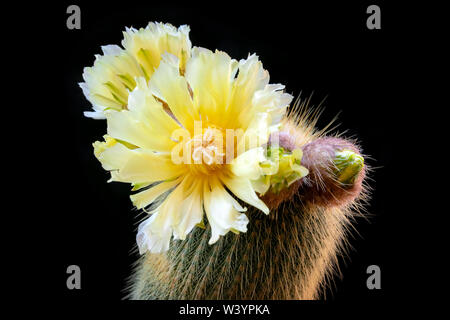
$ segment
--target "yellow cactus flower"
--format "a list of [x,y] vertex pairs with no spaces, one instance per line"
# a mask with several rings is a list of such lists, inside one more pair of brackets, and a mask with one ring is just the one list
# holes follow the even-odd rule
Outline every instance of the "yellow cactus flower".
[[189,37],[189,27],[185,25],[176,28],[170,24],[156,23],[150,22],[147,27],[137,30],[133,28],[126,28],[122,44],[124,49],[116,45],[102,46],[103,55],[97,55],[93,67],[85,67],[83,74],[84,82],[79,84],[87,98],[93,106],[94,112],[85,112],[85,116],[97,119],[105,119],[104,110],[121,110],[127,108],[128,100],[128,95],[136,86],[135,77],[144,77],[148,80],[159,65],[162,55],[167,53],[175,55],[180,61],[179,69],[183,72],[191,50],[191,43]]
[[210,245],[230,231],[237,232],[246,232],[248,219],[244,213],[246,209],[236,199],[253,206],[268,214],[269,210],[256,193],[252,183],[261,177],[263,170],[260,164],[267,160],[263,147],[267,143],[270,133],[278,129],[278,123],[292,99],[291,95],[283,92],[284,86],[269,84],[269,76],[255,54],[238,62],[225,53],[218,51],[214,52],[201,48],[193,48],[191,58],[187,60],[185,69],[180,68],[180,59],[173,55],[164,55],[158,67],[147,82],[147,77],[136,78],[136,86],[128,97],[127,108],[120,111],[106,111],[108,133],[106,143],[95,142],[95,153],[105,169],[111,171],[111,181],[131,183],[138,192],[130,197],[136,208],[147,208],[150,214],[149,218],[140,224],[137,239],[140,252],[165,252],[169,247],[171,238],[184,239],[196,225],[202,226],[205,213],[211,229]]

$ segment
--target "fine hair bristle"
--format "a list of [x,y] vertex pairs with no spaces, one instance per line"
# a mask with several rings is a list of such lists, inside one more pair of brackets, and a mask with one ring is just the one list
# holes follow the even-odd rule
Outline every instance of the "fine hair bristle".
[[299,95],[290,109],[288,109],[286,116],[283,118],[281,127],[282,131],[287,132],[294,138],[297,147],[301,147],[314,140],[327,135],[335,130],[337,126],[332,125],[336,123],[337,115],[326,125],[321,130],[317,129],[317,123],[324,110],[323,104],[325,100],[324,98],[316,107],[311,104],[312,95],[305,99],[301,99],[301,95]]

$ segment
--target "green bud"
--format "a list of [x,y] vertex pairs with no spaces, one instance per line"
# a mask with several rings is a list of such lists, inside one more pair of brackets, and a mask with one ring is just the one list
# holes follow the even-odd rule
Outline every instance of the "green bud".
[[344,184],[353,184],[356,178],[363,168],[364,166],[364,158],[360,155],[350,150],[343,150],[336,152],[333,162],[335,166],[335,173],[339,181]]

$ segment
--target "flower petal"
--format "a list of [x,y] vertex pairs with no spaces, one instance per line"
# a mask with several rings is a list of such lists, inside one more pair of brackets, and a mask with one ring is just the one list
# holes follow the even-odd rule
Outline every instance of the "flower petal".
[[[287,106],[292,102],[293,96],[287,93],[283,92],[284,88],[284,85],[278,84],[267,84],[265,88],[256,92],[255,93],[252,100],[252,104],[254,107],[255,112],[269,112],[271,116],[272,120],[271,125],[278,124],[281,120],[286,111]],[[244,122],[249,121],[244,118],[249,116],[248,114],[242,113],[240,121]]]
[[254,180],[258,179],[262,173],[260,168],[259,163],[265,160],[264,151],[263,147],[258,147],[250,150],[240,155],[233,160],[230,165],[230,168],[234,175],[245,178],[249,179]]
[[174,226],[174,239],[178,239],[185,240],[186,237],[192,230],[196,225],[202,222],[203,218],[203,210],[202,201],[203,185],[202,181],[196,181],[192,179],[192,185],[189,190],[185,192],[184,199],[179,206],[179,217],[180,221]]
[[161,195],[166,192],[180,183],[180,179],[169,181],[165,181],[158,184],[138,193],[131,195],[130,197],[133,203],[137,209],[141,209],[146,207],[152,203]]
[[128,158],[126,162],[113,176],[113,180],[117,181],[133,183],[148,183],[174,179],[180,176],[184,172],[184,167],[173,164],[170,155],[165,155],[147,151],[140,149],[135,149],[133,150],[129,150],[128,154]]
[[194,121],[199,119],[198,113],[193,104],[189,91],[186,79],[179,74],[179,70],[170,63],[166,61],[161,61],[160,65],[151,78],[149,85],[153,95],[165,102],[166,102],[170,110],[178,121],[187,129],[193,132],[194,125]]
[[269,75],[267,71],[263,69],[262,63],[259,61],[257,56],[253,54],[246,59],[239,60],[239,73],[235,81],[233,89],[233,97],[228,108],[229,120],[227,127],[236,126],[245,130],[246,130],[248,125],[249,125],[248,119],[241,119],[240,115],[248,113],[254,114],[252,102],[253,97],[256,91],[261,90],[269,83]]
[[120,112],[106,112],[107,122],[107,131],[109,135],[119,140],[125,141],[135,146],[152,150],[159,150],[158,137],[152,136],[151,131],[147,124],[137,119],[128,111],[124,111]]
[[[96,55],[96,59],[93,67],[84,68],[83,77],[85,83],[79,83],[86,97],[92,104],[94,109],[98,112],[106,109],[121,110],[127,106],[128,94],[135,86],[134,78],[137,76],[144,76],[144,74],[139,66],[132,56],[119,47],[114,45],[111,45],[102,47],[104,55]],[[87,113],[90,118],[96,114]]]
[[117,142],[116,140],[106,135],[104,136],[105,142],[96,141],[93,145],[94,147],[94,153],[98,159],[101,163],[103,168],[108,171],[115,170],[123,167],[128,160],[131,155],[131,150],[122,144]]
[[146,77],[148,80],[160,64],[161,59],[161,55],[167,52],[176,56],[179,58],[179,69],[184,70],[186,62],[190,56],[191,44],[189,37],[190,28],[186,25],[182,25],[178,29],[169,24],[157,23],[151,22],[144,28],[137,30],[133,28],[126,28],[122,44],[127,51],[135,58],[145,71]]
[[164,110],[162,105],[156,101],[146,83],[145,78],[136,78],[137,84],[135,90],[129,95],[129,110],[124,110],[120,112],[106,112],[108,128],[108,133],[115,138],[132,144],[136,146],[151,150],[169,152],[175,146],[175,142],[170,139],[173,132],[180,127],[172,117]]
[[237,70],[237,61],[231,58],[224,52],[219,51],[213,52],[204,48],[194,47],[192,51],[192,57],[187,63],[185,76],[192,90],[195,103],[202,115],[202,119],[207,118],[208,121],[213,123],[218,126],[223,126],[227,120],[227,114],[226,110],[232,97],[232,89],[234,80]]
[[221,180],[234,195],[243,201],[259,209],[265,213],[265,214],[269,214],[269,209],[264,203],[256,194],[249,179],[235,176],[231,175],[221,175]]
[[[227,233],[231,230],[243,232],[247,232],[247,225],[249,221],[245,214],[241,214],[236,208],[234,204],[236,201],[231,197],[218,180],[211,180],[208,186],[205,182],[203,195],[204,197],[204,206],[209,223],[211,227],[211,237],[208,244],[214,244],[219,238]],[[245,210],[241,207],[241,211]]]
[[261,112],[256,114],[255,114],[243,136],[243,137],[238,143],[238,151],[243,150],[247,151],[261,146],[267,143],[271,132],[270,127],[271,119],[270,114]]
[[147,250],[153,253],[157,253],[164,252],[168,250],[173,231],[173,226],[179,222],[179,204],[183,201],[184,191],[184,181],[173,190],[159,208],[153,211],[152,216],[139,225],[137,237],[137,243],[141,254],[146,252]]
[[[147,251],[154,253],[159,253],[167,251],[169,247],[171,235],[171,229],[165,224],[160,223],[157,225],[154,221],[161,222],[157,220],[161,214],[158,212],[154,212],[148,219],[144,221],[139,225],[137,234],[136,239],[140,254],[143,254]],[[157,233],[158,229],[164,232]]]
[[169,152],[175,145],[174,141],[170,139],[174,131],[180,128],[179,124],[166,112],[160,102],[156,101],[151,92],[144,78],[136,78],[137,87],[130,94],[129,99],[128,116],[124,110],[120,115],[116,114],[109,115],[109,118],[113,118],[117,123],[109,120],[108,126],[109,130],[114,131],[109,134],[113,135],[121,135],[120,139],[141,147],[145,147],[152,150]]

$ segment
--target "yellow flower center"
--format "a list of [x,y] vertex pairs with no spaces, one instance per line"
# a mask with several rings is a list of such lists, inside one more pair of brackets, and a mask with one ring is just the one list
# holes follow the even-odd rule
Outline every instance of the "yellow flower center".
[[187,164],[192,173],[196,174],[205,175],[203,174],[209,175],[218,170],[225,164],[226,158],[226,146],[223,131],[219,128],[213,126],[209,126],[205,128],[202,128],[202,132],[199,135],[198,133],[191,139],[186,142],[186,149],[190,154],[190,163]]

